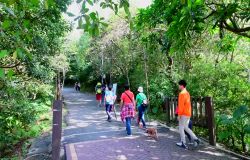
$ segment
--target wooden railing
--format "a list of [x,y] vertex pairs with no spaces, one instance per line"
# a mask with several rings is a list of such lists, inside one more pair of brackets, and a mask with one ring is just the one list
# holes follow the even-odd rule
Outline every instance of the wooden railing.
[[[208,129],[209,137],[209,143],[212,145],[216,145],[215,128],[214,115],[214,111],[212,103],[212,98],[210,97],[192,97],[191,100],[192,110],[192,114],[191,119],[194,125]],[[165,99],[165,103],[164,110],[166,111],[167,115],[167,124],[172,123],[170,122],[175,122],[177,121],[177,117],[175,116],[175,112],[178,105],[178,98],[176,97],[168,97],[166,98]]]
[[60,72],[57,77],[56,84],[56,92],[55,99],[53,105],[53,118],[52,135],[52,160],[59,160],[60,158],[60,153],[61,141],[62,123],[62,106],[63,106],[61,85],[60,78]]

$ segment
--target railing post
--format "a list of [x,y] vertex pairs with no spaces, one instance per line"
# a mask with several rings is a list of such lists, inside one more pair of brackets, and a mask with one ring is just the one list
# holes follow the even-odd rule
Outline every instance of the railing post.
[[169,124],[170,122],[170,110],[169,101],[169,97],[166,97],[165,100],[165,105],[167,117],[166,120],[167,122],[165,123]]
[[61,100],[61,83],[60,78],[60,74],[59,70],[57,74],[56,85],[56,100]]
[[53,104],[53,119],[52,136],[52,160],[59,160],[60,158],[60,153],[61,141],[62,123],[62,104],[63,104],[61,100],[55,100]]
[[205,104],[206,116],[206,120],[208,128],[209,134],[209,141],[210,145],[211,145],[215,146],[216,144],[215,128],[214,113],[214,109],[212,105],[212,98],[210,97],[205,97]]

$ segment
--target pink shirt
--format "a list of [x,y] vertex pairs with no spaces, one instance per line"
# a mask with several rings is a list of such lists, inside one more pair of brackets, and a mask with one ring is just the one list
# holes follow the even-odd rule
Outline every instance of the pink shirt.
[[[131,91],[127,90],[129,91],[125,91],[125,93],[122,93],[121,97],[121,101],[122,99],[125,105],[126,104],[132,103],[133,104],[134,99],[134,95]],[[125,94],[126,92],[127,94],[128,95]],[[131,101],[130,99],[131,97]]]

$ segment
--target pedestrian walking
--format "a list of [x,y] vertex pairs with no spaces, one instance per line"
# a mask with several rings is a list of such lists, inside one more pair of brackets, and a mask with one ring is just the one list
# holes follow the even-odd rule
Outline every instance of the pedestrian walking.
[[104,106],[104,101],[106,89],[107,88],[105,83],[104,82],[101,86],[102,93],[101,91],[102,96],[100,97],[102,97],[101,100],[101,105],[102,103]]
[[98,82],[95,88],[96,96],[97,105],[100,107],[101,107],[101,103],[102,95],[101,83],[99,82]]
[[193,141],[194,139],[194,146],[197,146],[200,142],[200,141],[190,128],[188,126],[190,120],[191,114],[191,108],[190,95],[188,91],[186,90],[186,86],[187,84],[185,80],[181,80],[180,82],[179,80],[179,89],[182,91],[179,93],[178,100],[178,112],[179,130],[180,136],[181,138],[181,142],[175,144],[178,146],[187,149],[185,135],[184,131],[186,131],[191,137]]
[[77,84],[77,88],[80,93],[80,91],[81,86],[80,82]]
[[74,86],[75,90],[76,92],[78,88],[77,89],[78,82],[76,82]]
[[109,84],[108,89],[105,93],[104,104],[106,108],[106,112],[108,116],[107,122],[108,120],[110,123],[112,118],[111,113],[112,109],[114,106],[114,102],[116,98],[116,97],[113,91],[112,90],[112,85],[110,85]]
[[136,101],[138,113],[138,122],[137,122],[140,127],[140,121],[142,122],[144,130],[145,128],[146,130],[146,125],[144,116],[147,106],[147,98],[145,94],[143,92],[143,87],[139,87],[138,90],[139,93],[138,93],[136,97]]
[[127,135],[130,136],[131,136],[132,133],[131,128],[131,121],[133,117],[134,119],[135,113],[135,104],[134,95],[130,90],[129,84],[124,86],[125,92],[122,93],[121,98],[121,118],[122,122],[126,121],[126,127]]

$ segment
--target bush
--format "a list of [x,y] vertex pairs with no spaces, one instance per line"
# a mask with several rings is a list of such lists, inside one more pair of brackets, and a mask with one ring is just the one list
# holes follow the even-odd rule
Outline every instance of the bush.
[[25,84],[18,83],[16,84],[12,83],[11,85],[7,84],[6,89],[7,87],[5,94],[2,95],[2,99],[0,102],[0,146],[1,154],[4,154],[10,151],[12,151],[14,146],[21,141],[25,140],[38,135],[42,129],[36,123],[39,118],[41,114],[49,112],[51,104],[52,92],[52,86],[44,84],[39,84],[35,82],[30,81],[29,83],[23,83]]
[[241,148],[243,152],[247,152],[247,147],[246,149],[247,143],[250,145],[249,141],[250,131],[250,116],[249,107],[247,106],[241,106],[234,111],[233,114],[229,115],[223,114],[218,116],[217,119],[217,128],[218,140],[227,144],[227,145],[237,149],[237,150],[241,150]]

